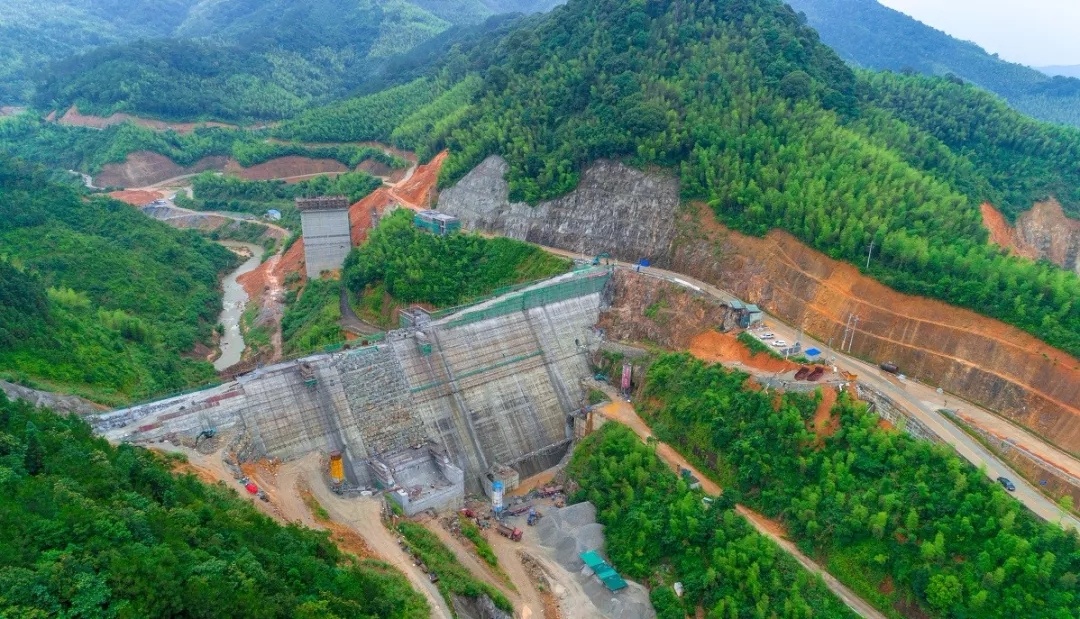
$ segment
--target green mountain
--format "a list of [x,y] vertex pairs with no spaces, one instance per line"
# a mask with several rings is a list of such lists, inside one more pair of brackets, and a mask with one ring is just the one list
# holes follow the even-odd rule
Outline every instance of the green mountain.
[[0,26],[0,77],[9,85],[0,90],[0,103],[32,102],[40,108],[63,110],[76,103],[83,112],[107,115],[119,111],[175,119],[208,118],[249,121],[285,118],[316,102],[325,102],[342,96],[385,74],[390,61],[436,39],[442,49],[468,34],[498,13],[535,11],[552,7],[551,0],[500,1],[496,0],[312,0],[306,3],[283,0],[172,0],[156,15],[154,3],[138,3],[126,11],[111,1],[67,0],[52,12],[26,0],[0,8],[0,19],[9,18],[13,26]]
[[215,617],[419,619],[430,615],[427,603],[400,572],[379,561],[359,560],[341,552],[325,533],[293,525],[281,526],[224,486],[203,484],[192,474],[177,476],[169,471],[176,461],[127,444],[116,447],[94,435],[88,424],[73,416],[64,418],[44,409],[36,410],[24,402],[12,403],[0,392],[0,598],[0,617]]
[[675,0],[629,3],[612,0],[571,0],[566,6],[518,28],[472,60],[481,76],[440,90],[420,83],[308,112],[278,128],[279,135],[311,139],[381,139],[409,145],[428,155],[448,147],[451,154],[443,169],[442,185],[452,183],[493,153],[508,160],[511,199],[532,202],[564,194],[577,186],[583,168],[599,158],[618,158],[640,167],[660,166],[679,174],[684,199],[708,203],[719,219],[744,232],[761,235],[773,227],[788,230],[813,247],[865,268],[867,246],[881,248],[868,273],[900,291],[938,298],[1014,324],[1075,355],[1080,351],[1080,277],[1050,265],[1011,258],[988,243],[978,206],[988,199],[1012,215],[1031,207],[1032,202],[1054,194],[1074,217],[1080,210],[1080,130],[1033,122],[983,90],[937,78],[853,72],[789,7],[771,0]]
[[1080,126],[1080,80],[1063,77],[1052,77],[1032,68],[1002,60],[973,43],[959,40],[873,0],[787,0],[790,6],[805,15],[808,24],[819,32],[823,41],[834,48],[847,61],[866,68],[897,71],[909,70],[930,75],[954,75],[1000,95],[1016,109],[1043,120]]
[[191,232],[179,232],[149,218],[129,206],[104,198],[86,198],[76,189],[52,180],[43,171],[0,156],[0,366],[5,377],[45,388],[75,393],[106,403],[118,403],[207,382],[216,377],[211,364],[183,356],[198,343],[208,341],[220,307],[219,274],[237,261],[229,251]]

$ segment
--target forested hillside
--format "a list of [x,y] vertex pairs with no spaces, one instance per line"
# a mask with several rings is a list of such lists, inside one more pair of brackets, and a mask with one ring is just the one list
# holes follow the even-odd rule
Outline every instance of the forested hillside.
[[418,619],[429,617],[429,607],[401,573],[382,563],[345,556],[323,533],[295,526],[281,527],[223,486],[209,486],[189,474],[177,477],[169,472],[170,460],[130,445],[113,447],[93,434],[89,425],[73,416],[65,418],[22,402],[12,403],[0,394],[0,617],[216,617]]
[[[781,520],[793,540],[828,566],[830,572],[881,609],[897,609],[903,617],[1060,619],[1080,617],[1080,538],[1057,525],[1039,520],[950,449],[914,439],[901,431],[880,428],[878,417],[844,393],[832,410],[836,430],[817,435],[809,430],[819,400],[792,393],[781,396],[746,387],[747,374],[707,365],[686,355],[666,355],[649,369],[643,390],[638,394],[639,407],[657,436],[696,460],[726,487],[723,495]],[[645,537],[658,526],[652,514],[641,514],[634,529]]]
[[[284,119],[315,103],[326,102],[362,88],[374,89],[410,76],[407,69],[418,60],[426,61],[436,48],[444,53],[454,44],[488,34],[502,22],[483,23],[495,13],[546,11],[553,3],[547,0],[502,3],[498,0],[392,1],[356,0],[346,3],[330,0],[295,2],[288,0],[175,0],[178,4],[158,28],[127,29],[119,18],[99,24],[88,17],[79,25],[89,31],[134,32],[142,36],[102,38],[98,45],[87,44],[71,51],[93,50],[80,55],[54,53],[47,58],[55,62],[43,70],[43,58],[34,63],[43,77],[36,81],[32,100],[38,108],[64,110],[76,103],[82,112],[107,115],[119,111],[177,120],[201,118],[249,122]],[[28,101],[29,85],[20,86],[21,96],[0,97],[0,103]],[[11,62],[12,72],[32,73],[20,68],[17,54]],[[16,42],[5,40],[0,30],[0,51]]]
[[970,42],[961,41],[873,0],[788,0],[788,4],[805,15],[810,26],[819,32],[824,42],[833,47],[844,59],[866,68],[897,71],[908,70],[931,75],[954,75],[1004,97],[1015,108],[1040,119],[1080,126],[1080,80],[1063,77],[1052,77],[1032,68],[1002,60]]
[[[652,2],[640,5],[609,0],[572,0],[568,5],[507,35],[494,50],[483,50],[483,83],[462,93],[456,87],[425,88],[422,82],[306,114],[278,131],[309,139],[326,139],[331,126],[356,139],[398,139],[428,154],[450,148],[441,183],[450,184],[491,154],[501,154],[510,164],[511,199],[533,202],[567,193],[578,184],[583,167],[600,158],[619,158],[640,166],[658,165],[679,173],[684,199],[706,201],[721,220],[742,231],[759,235],[776,226],[790,231],[811,246],[864,267],[870,244],[877,249],[868,272],[896,289],[946,300],[1012,323],[1075,355],[1080,352],[1080,277],[1055,267],[1008,257],[989,245],[977,205],[989,199],[1013,215],[1048,195],[1056,195],[1075,214],[1078,180],[1071,156],[1080,140],[1078,131],[1034,123],[973,88],[895,75],[856,75],[786,6],[767,0]],[[415,134],[405,129],[434,110],[451,121]]]
[[125,42],[137,38],[158,36],[175,28],[184,20],[188,11],[199,0],[59,0],[48,2],[36,0],[4,0],[0,5],[0,105],[29,102],[38,75],[48,64],[98,47]]
[[[617,570],[624,575],[652,583],[651,598],[659,619],[685,619],[700,605],[713,617],[767,616],[781,618],[814,617],[837,619],[856,616],[817,579],[761,534],[734,511],[736,492],[726,492],[713,503],[703,502],[703,493],[691,490],[685,480],[678,479],[651,446],[644,445],[630,429],[615,423],[608,423],[577,446],[566,473],[581,486],[571,500],[588,500],[597,507],[597,520],[605,526],[606,550]],[[670,588],[675,581],[683,582],[685,593],[681,600]]]
[[0,373],[8,378],[83,395],[105,403],[118,403],[205,382],[215,377],[211,364],[182,356],[200,342],[208,342],[220,308],[219,274],[237,262],[233,253],[190,232],[179,232],[150,219],[131,207],[105,198],[86,199],[73,188],[52,182],[41,170],[0,157],[0,303]]
[[453,234],[442,236],[429,233],[413,226],[413,212],[400,208],[383,219],[364,244],[354,250],[346,260],[343,271],[343,281],[356,295],[361,295],[371,287],[380,287],[379,296],[384,291],[402,303],[424,303],[440,307],[455,306],[491,293],[498,287],[546,278],[569,270],[572,265],[569,260],[549,254],[530,244],[507,238],[486,238],[473,234]]

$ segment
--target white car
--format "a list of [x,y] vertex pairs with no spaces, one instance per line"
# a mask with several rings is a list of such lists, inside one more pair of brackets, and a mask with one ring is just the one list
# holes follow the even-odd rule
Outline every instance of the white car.
[[778,347],[785,347],[787,343],[783,340],[775,340],[772,344],[773,346]]
[[772,333],[765,333],[760,336],[761,340],[766,340],[774,338],[774,334]]

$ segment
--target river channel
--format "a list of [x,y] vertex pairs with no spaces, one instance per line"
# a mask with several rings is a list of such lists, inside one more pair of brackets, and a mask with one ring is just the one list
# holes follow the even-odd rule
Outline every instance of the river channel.
[[258,267],[265,252],[264,248],[256,244],[220,240],[220,244],[235,251],[245,250],[252,255],[239,267],[223,279],[223,308],[218,322],[225,328],[219,343],[221,354],[214,362],[215,369],[221,371],[239,362],[246,346],[239,324],[248,299],[247,293],[237,281],[238,277],[251,271]]

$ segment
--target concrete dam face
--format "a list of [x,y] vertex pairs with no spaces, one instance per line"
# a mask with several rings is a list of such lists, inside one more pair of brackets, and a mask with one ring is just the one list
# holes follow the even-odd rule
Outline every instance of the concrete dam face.
[[[480,492],[487,473],[498,465],[512,467],[523,478],[555,465],[565,454],[573,435],[569,415],[581,407],[584,395],[580,380],[590,375],[585,347],[596,340],[595,329],[610,271],[593,268],[564,275],[440,317],[421,316],[407,328],[388,333],[384,341],[366,347],[313,356],[260,369],[215,388],[100,415],[92,420],[98,432],[116,441],[153,442],[176,434],[193,436],[206,429],[237,428],[245,432],[257,454],[289,460],[313,451],[342,452],[347,480],[357,486],[397,487],[404,498],[409,488],[463,487],[468,492]],[[416,491],[409,498],[414,512],[442,502],[437,493]]]

